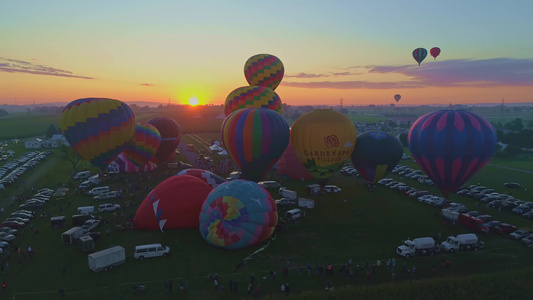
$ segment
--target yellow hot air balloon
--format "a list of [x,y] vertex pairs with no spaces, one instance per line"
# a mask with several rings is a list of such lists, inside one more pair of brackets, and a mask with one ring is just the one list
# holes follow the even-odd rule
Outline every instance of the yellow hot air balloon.
[[326,182],[342,165],[350,156],[355,146],[357,133],[354,125],[352,121],[342,113],[329,109],[316,109],[299,117],[294,123],[291,129],[291,143],[298,158],[311,174],[322,183]]

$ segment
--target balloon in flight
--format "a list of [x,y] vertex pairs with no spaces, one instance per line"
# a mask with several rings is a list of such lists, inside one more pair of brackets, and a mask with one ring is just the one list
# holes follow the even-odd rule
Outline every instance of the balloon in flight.
[[394,96],[395,101],[398,102],[399,102],[400,98],[401,100],[401,95],[397,94]]
[[434,47],[430,49],[430,53],[433,58],[434,56],[434,59],[436,59],[437,55],[438,57],[441,51],[441,49],[437,47]]
[[226,149],[230,157],[240,169],[245,179],[255,181],[259,181],[272,167],[283,153],[288,145],[290,136],[290,132],[288,124],[282,115],[272,110],[263,108],[246,108],[235,111],[226,117],[222,125],[222,139]]
[[268,54],[259,54],[251,57],[245,62],[244,71],[245,77],[250,86],[260,86],[270,88],[273,90],[279,85],[284,75],[284,65],[278,57]]
[[413,50],[412,55],[415,60],[418,64],[420,67],[421,62],[426,58],[427,54],[427,50],[424,48],[415,48],[417,49]]
[[206,242],[215,246],[230,249],[238,249],[257,244],[269,238],[275,230],[278,219],[276,204],[270,193],[266,190],[254,182],[242,180],[234,180],[222,184],[213,190],[207,197],[202,207],[199,218],[199,230],[201,235]]
[[324,183],[335,173],[350,156],[355,145],[356,141],[356,129],[352,121],[342,113],[329,109],[315,109],[299,117],[294,123],[291,129],[291,144],[298,158],[314,178]]
[[227,97],[225,101],[225,107],[224,112],[227,117],[233,111],[243,108],[263,108],[270,109],[282,114],[283,110],[281,99],[274,90],[266,87],[258,86],[247,86],[243,87],[240,87],[232,91]]
[[496,149],[497,137],[494,127],[484,118],[474,113],[463,110],[439,110],[422,116],[413,123],[408,134],[409,148],[414,159],[424,172],[435,184],[445,196],[456,191],[481,169],[489,160]]
[[101,98],[85,98],[73,101],[66,105],[62,112],[60,124],[61,129],[65,138],[77,153],[84,159],[103,170],[120,154],[129,140],[133,137],[135,130],[135,117],[132,111],[128,105],[121,101],[113,99]]

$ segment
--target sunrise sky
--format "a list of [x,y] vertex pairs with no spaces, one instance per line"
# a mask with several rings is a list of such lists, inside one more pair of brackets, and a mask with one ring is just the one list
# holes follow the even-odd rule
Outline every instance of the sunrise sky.
[[[243,74],[244,63],[250,56],[261,53],[273,54],[281,59],[285,67],[285,76],[276,91],[284,103],[292,105],[338,105],[342,97],[344,105],[392,104],[396,93],[402,95],[399,105],[494,103],[533,102],[533,17],[533,2],[528,0],[499,1],[495,0],[442,1],[394,0],[354,1],[275,0],[267,1],[133,1],[26,1],[2,1],[0,7],[0,104],[43,104],[49,102],[65,102],[88,97],[108,97],[128,102],[141,101],[187,104],[191,98],[197,98],[200,104],[223,104],[227,95],[235,88],[248,85]],[[427,48],[440,47],[442,51],[435,61],[429,54],[419,67],[410,54],[417,47]]]

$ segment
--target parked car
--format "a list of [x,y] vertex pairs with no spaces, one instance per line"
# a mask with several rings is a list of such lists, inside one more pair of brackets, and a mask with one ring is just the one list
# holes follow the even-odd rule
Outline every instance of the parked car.
[[517,230],[517,227],[514,226],[506,223],[501,223],[501,224],[490,228],[491,231],[500,234],[507,235]]
[[525,237],[521,239],[521,242],[526,243],[524,244],[531,246],[529,245],[533,245],[533,234],[530,234]]
[[100,220],[96,219],[90,219],[86,221],[85,222],[82,226],[84,232],[89,232],[93,229],[97,227],[100,223]]
[[14,221],[5,221],[0,224],[0,225],[5,227],[9,227],[15,229],[19,229],[24,227],[25,225],[25,224],[20,222]]
[[488,221],[489,222],[493,220],[493,217],[490,215],[478,215],[477,218],[480,219],[485,222],[485,225]]
[[104,204],[99,205],[98,210],[99,212],[110,211],[114,211],[121,208],[119,204],[106,203]]
[[9,234],[16,235],[14,236],[18,235],[18,231],[19,230],[8,227],[0,227],[0,232],[4,232]]
[[4,220],[9,221],[15,221],[23,223],[27,225],[30,221],[29,219],[17,217],[9,217]]
[[286,198],[280,198],[282,199],[275,200],[276,205],[279,206],[287,206],[294,205],[296,204],[296,200],[294,200]]
[[507,182],[503,184],[504,186],[504,187],[508,188],[517,189],[521,189],[521,185],[519,183],[511,182]]
[[16,238],[14,235],[3,232],[0,232],[0,240],[4,241],[9,243],[10,242],[14,241]]
[[515,231],[511,233],[510,232],[510,237],[511,237],[517,240],[521,240],[523,238],[529,235],[531,232],[527,230],[521,229]]
[[93,197],[93,199],[98,200],[104,200],[115,199],[119,197],[120,196],[119,192],[115,191],[112,191],[108,192],[102,193],[98,195]]

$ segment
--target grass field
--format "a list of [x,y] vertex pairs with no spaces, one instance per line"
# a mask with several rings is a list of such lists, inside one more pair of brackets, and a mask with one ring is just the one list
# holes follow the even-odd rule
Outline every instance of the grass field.
[[19,139],[38,136],[45,136],[50,125],[53,124],[57,130],[60,128],[60,114],[25,113],[15,113],[6,117],[0,118],[0,128],[4,129],[0,131],[0,141],[4,140]]
[[[393,247],[408,237],[433,236],[439,233],[443,236],[467,232],[461,225],[444,226],[438,216],[438,210],[380,187],[374,192],[368,191],[362,181],[338,174],[330,181],[344,189],[342,194],[326,196],[322,199],[316,198],[316,208],[306,211],[306,218],[290,224],[288,229],[277,236],[264,251],[235,272],[235,265],[262,245],[234,251],[215,248],[205,243],[196,229],[155,231],[117,230],[114,225],[122,224],[135,213],[136,208],[152,187],[175,171],[161,170],[151,174],[150,180],[137,174],[123,176],[120,180],[107,182],[114,188],[124,187],[126,177],[129,182],[139,186],[139,190],[118,201],[125,208],[116,218],[110,213],[102,214],[111,229],[111,234],[96,241],[96,251],[115,245],[123,245],[127,250],[127,263],[109,272],[95,273],[87,267],[87,254],[80,251],[76,245],[61,245],[60,234],[70,227],[50,230],[48,218],[37,218],[31,225],[40,231],[37,237],[29,227],[20,234],[15,243],[25,249],[29,243],[37,254],[18,264],[19,255],[13,252],[9,259],[5,253],[2,259],[10,263],[2,277],[9,283],[8,293],[19,299],[38,299],[59,297],[58,288],[65,288],[66,297],[80,299],[116,299],[122,296],[126,299],[171,299],[176,295],[180,281],[188,281],[188,299],[233,299],[247,296],[245,291],[252,271],[257,281],[263,285],[263,295],[276,298],[281,283],[290,282],[293,294],[311,297],[306,291],[315,291],[319,300],[327,280],[332,280],[336,288],[348,285],[378,287],[391,281],[391,273],[381,266],[368,284],[362,274],[351,279],[335,273],[331,278],[314,274],[307,275],[306,265],[334,264],[335,271],[350,259],[364,267],[368,258],[371,264],[394,256]],[[486,244],[486,249],[478,252],[450,254],[406,260],[397,258],[397,281],[404,282],[408,277],[402,273],[403,266],[417,268],[416,278],[439,280],[444,277],[493,273],[504,269],[518,270],[532,264],[531,249],[502,236],[490,234],[480,237]],[[36,169],[24,175],[28,185],[55,187],[60,182],[68,182],[71,169],[56,153]],[[469,182],[478,183],[503,191],[503,181],[519,181],[531,190],[533,175],[500,168],[487,166]],[[132,251],[136,244],[160,242],[171,247],[171,256],[166,259],[151,259],[141,262],[133,260]],[[65,216],[73,215],[77,206],[98,204],[88,196],[71,196],[48,204],[45,209],[48,216],[59,215],[62,208]],[[532,222],[507,212],[498,213],[489,209],[489,213],[501,220],[522,227],[532,227]],[[220,275],[220,282],[226,286],[225,293],[215,292],[207,275],[216,272]],[[285,180],[283,184],[303,195],[306,182]],[[21,185],[8,187],[6,196],[16,193],[32,194]],[[143,295],[133,294],[131,285],[142,282],[148,288]],[[451,199],[462,202],[475,209],[474,200],[452,194]],[[228,293],[229,279],[239,281],[238,295]],[[173,280],[173,295],[164,292],[164,282]],[[439,267],[442,259],[453,261],[450,269]],[[289,278],[282,278],[280,270],[285,267],[289,268]],[[522,191],[513,191],[517,198],[527,198],[528,194]],[[8,212],[14,209],[8,205],[9,199],[3,198],[2,202]],[[503,160],[490,163],[505,166],[513,163]],[[270,279],[270,270],[277,270],[276,279]],[[204,140],[212,139],[212,135],[203,135]],[[276,174],[269,174],[274,179],[282,179]],[[303,276],[299,275],[298,268],[303,268]],[[438,270],[431,271],[435,264]],[[417,183],[407,182],[416,187]],[[276,198],[277,192],[271,191]]]

